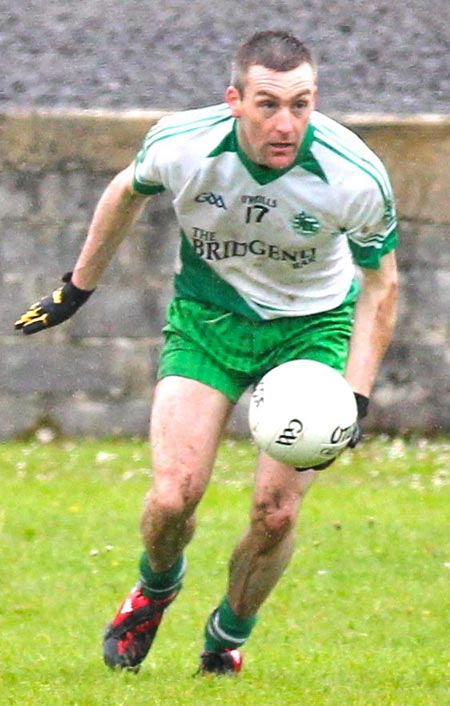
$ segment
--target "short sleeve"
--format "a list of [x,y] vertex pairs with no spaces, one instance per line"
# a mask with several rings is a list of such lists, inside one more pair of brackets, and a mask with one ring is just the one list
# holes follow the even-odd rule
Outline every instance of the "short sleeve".
[[163,192],[165,188],[161,181],[160,171],[158,167],[158,141],[157,139],[159,123],[157,123],[148,133],[135,159],[134,166],[134,171],[133,188],[139,193],[146,195],[152,195]]
[[370,269],[378,269],[383,256],[397,247],[398,241],[398,228],[393,193],[387,175],[383,171],[383,179],[372,179],[366,183],[366,188],[356,192],[353,214],[352,225],[348,232],[348,240],[354,261],[360,267]]

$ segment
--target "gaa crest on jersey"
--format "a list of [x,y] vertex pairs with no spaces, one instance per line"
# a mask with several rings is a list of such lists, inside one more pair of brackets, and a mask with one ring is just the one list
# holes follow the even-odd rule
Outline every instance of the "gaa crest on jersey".
[[226,207],[225,201],[222,195],[215,193],[211,191],[209,192],[203,192],[197,195],[194,200],[199,203],[206,203],[221,209],[227,210],[227,205]]
[[303,211],[302,211],[292,217],[291,222],[291,226],[298,235],[305,237],[311,237],[316,235],[321,230],[321,224],[315,217]]

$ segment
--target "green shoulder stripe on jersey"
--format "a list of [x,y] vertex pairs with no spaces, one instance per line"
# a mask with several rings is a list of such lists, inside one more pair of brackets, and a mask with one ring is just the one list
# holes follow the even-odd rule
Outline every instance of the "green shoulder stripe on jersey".
[[[314,126],[318,133],[322,133],[322,136],[331,143],[344,150],[349,154],[365,163],[376,172],[384,183],[387,191],[391,191],[390,181],[384,165],[380,159],[354,131],[336,122],[320,113],[314,112],[312,120]],[[346,133],[350,134],[354,141],[345,138]],[[363,150],[358,150],[356,146],[359,141]]]
[[182,266],[181,272],[175,275],[175,294],[180,297],[197,300],[216,305],[228,311],[240,314],[251,320],[260,321],[261,317],[254,311],[231,285],[224,280],[203,260],[197,254],[185,234],[181,232],[181,242],[180,255]]
[[398,244],[398,236],[397,229],[394,228],[388,236],[379,241],[378,248],[371,243],[367,246],[363,246],[355,242],[350,238],[348,238],[349,246],[354,260],[358,266],[367,269],[379,269],[381,258],[388,253],[396,248]]
[[[388,175],[382,163],[376,155],[372,152],[372,159],[358,152],[342,139],[341,135],[331,127],[325,123],[314,124],[315,130],[316,141],[356,166],[370,176],[377,184],[386,204],[393,202],[393,194]],[[357,138],[356,134],[353,135]]]
[[315,141],[347,161],[351,163],[372,178],[376,183],[385,202],[388,202],[388,196],[385,191],[384,185],[382,184],[379,176],[365,164],[350,155],[352,153],[347,153],[343,150],[333,145],[327,140],[321,138],[317,133],[316,136]]
[[159,141],[196,131],[228,120],[232,120],[228,110],[223,109],[203,117],[198,117],[185,122],[175,122],[169,125],[162,125],[158,124],[150,130],[145,139],[142,149],[144,153],[154,144]]
[[[146,155],[151,146],[162,140],[169,139],[184,134],[194,132],[199,130],[231,119],[227,106],[223,106],[213,112],[206,115],[204,110],[198,110],[196,119],[192,119],[192,113],[196,113],[196,111],[189,111],[189,119],[182,121],[171,123],[169,125],[157,123],[148,133],[141,148],[138,153],[135,160],[135,164],[145,161]],[[152,195],[164,191],[163,185],[138,180],[135,174],[133,185],[135,190],[146,195]]]

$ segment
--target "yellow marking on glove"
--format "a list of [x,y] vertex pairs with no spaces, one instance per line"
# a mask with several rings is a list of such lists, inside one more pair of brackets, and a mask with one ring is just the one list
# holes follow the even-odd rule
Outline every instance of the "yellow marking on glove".
[[45,326],[48,326],[48,320],[49,316],[48,313],[45,313],[39,316],[35,316],[24,323],[25,327],[30,324],[42,322]]
[[47,326],[48,313],[42,313],[42,309],[39,307],[31,306],[29,310],[20,317],[15,323],[15,325],[22,325],[22,326],[39,321],[44,322]]
[[62,287],[57,289],[52,292],[52,299],[55,304],[62,304],[63,300],[63,289]]

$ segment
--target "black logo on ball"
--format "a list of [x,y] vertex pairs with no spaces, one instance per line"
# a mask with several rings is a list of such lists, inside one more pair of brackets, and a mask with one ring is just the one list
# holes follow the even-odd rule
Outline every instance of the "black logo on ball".
[[330,442],[332,444],[341,444],[351,439],[354,429],[354,424],[350,425],[350,426],[343,428],[339,426],[335,428],[331,435]]
[[280,445],[287,446],[292,446],[296,441],[301,433],[303,429],[303,423],[299,419],[293,418],[289,423],[287,427],[285,427],[281,433],[275,441],[275,443]]

